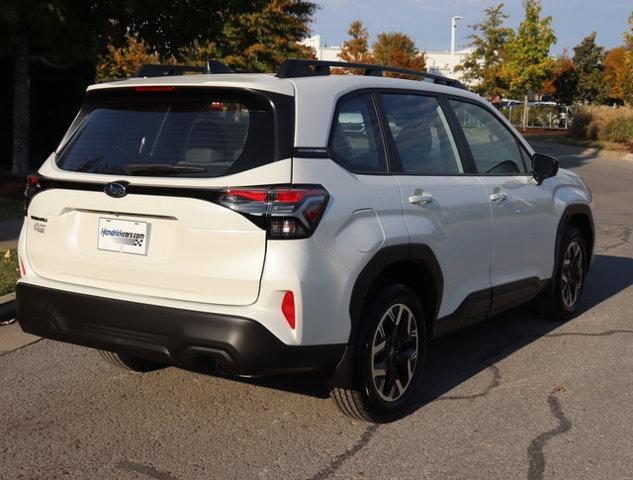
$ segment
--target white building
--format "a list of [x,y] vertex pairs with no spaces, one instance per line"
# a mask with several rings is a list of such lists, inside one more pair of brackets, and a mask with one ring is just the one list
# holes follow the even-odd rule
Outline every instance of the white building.
[[315,50],[316,56],[318,60],[335,61],[341,61],[340,56],[341,50],[342,50],[341,46],[331,46],[321,45],[321,35],[315,35],[299,43],[311,47]]
[[[454,55],[447,51],[442,52],[438,51],[430,51],[424,52],[428,72],[460,80],[462,76],[462,72],[455,72],[454,70],[457,65],[463,62],[465,58],[472,50],[470,49],[455,51]],[[341,46],[330,46],[322,45],[320,35],[315,35],[301,42],[304,45],[312,47],[315,51],[317,59],[331,61],[340,61]]]

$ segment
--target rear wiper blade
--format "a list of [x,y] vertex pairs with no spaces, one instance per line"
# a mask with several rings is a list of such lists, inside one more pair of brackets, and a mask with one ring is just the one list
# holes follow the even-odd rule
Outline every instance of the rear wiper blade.
[[174,164],[175,165],[167,164],[128,164],[121,167],[125,173],[132,174],[158,174],[181,173],[181,172],[188,173],[206,173],[207,169],[203,167],[199,167]]

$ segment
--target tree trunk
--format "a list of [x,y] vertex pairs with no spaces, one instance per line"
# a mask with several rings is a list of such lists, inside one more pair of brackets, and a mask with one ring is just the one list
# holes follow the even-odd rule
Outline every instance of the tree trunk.
[[26,176],[29,171],[29,127],[30,93],[30,57],[29,53],[28,36],[22,36],[18,41],[15,52],[14,65],[14,90],[13,113],[13,166],[12,171],[14,175],[21,176]]
[[526,130],[528,126],[529,116],[528,96],[529,95],[525,94],[524,99],[524,105],[522,122],[522,126],[524,131]]

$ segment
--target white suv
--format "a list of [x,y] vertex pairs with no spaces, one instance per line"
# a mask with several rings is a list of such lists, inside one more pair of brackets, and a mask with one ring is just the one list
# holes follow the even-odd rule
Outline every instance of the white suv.
[[[28,181],[26,218],[18,245],[22,276],[17,287],[18,320],[25,331],[48,338],[94,347],[113,363],[142,372],[165,364],[191,368],[214,365],[221,374],[250,376],[300,372],[325,373],[336,403],[348,415],[370,421],[387,421],[401,414],[414,395],[430,339],[535,298],[548,319],[565,320],[575,313],[592,258],[594,235],[591,194],[581,179],[552,158],[536,153],[493,106],[454,81],[433,75],[377,66],[294,60],[285,62],[277,74],[234,74],[214,61],[200,75],[180,75],[186,68],[147,66],[133,79],[89,86],[85,103],[58,148]],[[366,75],[329,75],[331,66],[356,67]],[[383,77],[382,72],[407,73],[427,81]]]

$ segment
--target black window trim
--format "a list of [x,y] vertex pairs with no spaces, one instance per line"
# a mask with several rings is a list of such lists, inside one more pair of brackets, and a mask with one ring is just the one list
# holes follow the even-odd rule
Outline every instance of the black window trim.
[[477,176],[496,177],[506,177],[510,176],[521,177],[533,177],[531,165],[529,169],[525,163],[521,151],[519,151],[522,164],[527,172],[513,173],[492,173],[478,172],[476,166],[473,155],[464,132],[453,109],[449,104],[449,100],[458,101],[471,104],[481,108],[488,112],[499,121],[499,122],[514,139],[519,150],[522,149],[531,161],[533,157],[513,131],[509,128],[503,120],[504,118],[498,110],[492,109],[485,104],[481,102],[471,99],[454,95],[444,95],[447,108],[450,109],[451,113],[455,120],[460,131],[460,135],[463,139],[468,150],[468,154]]
[[[327,140],[327,151],[330,158],[343,168],[351,173],[365,175],[427,176],[431,177],[472,176],[500,177],[504,176],[533,177],[532,169],[527,166],[521,156],[526,172],[522,173],[486,174],[477,171],[475,162],[465,134],[453,109],[449,104],[449,100],[461,101],[480,107],[492,114],[514,138],[519,148],[533,161],[533,156],[523,142],[505,123],[505,119],[499,111],[478,100],[443,92],[432,92],[424,90],[382,87],[356,89],[346,93],[337,98]],[[387,130],[386,115],[379,97],[380,93],[403,94],[436,97],[446,118],[458,149],[464,172],[452,174],[438,174],[405,173],[399,165],[398,156],[392,152],[395,148],[391,135]],[[335,154],[330,147],[333,130],[341,102],[348,98],[362,94],[370,94],[373,99],[374,107],[379,123],[381,140],[386,162],[386,171],[382,172],[354,170],[339,159],[335,158]],[[400,172],[392,167],[400,167]]]
[[[390,171],[392,175],[405,176],[421,176],[438,177],[467,176],[472,173],[470,160],[468,159],[465,151],[459,140],[457,132],[449,117],[443,104],[442,98],[432,92],[427,92],[418,90],[400,89],[379,88],[373,90],[373,94],[379,107],[379,111],[382,118],[381,122],[384,126],[383,136],[385,137],[389,156],[389,164],[393,167]],[[423,173],[405,172],[401,163],[395,140],[388,126],[387,115],[380,96],[384,94],[413,95],[434,98],[436,99],[449,125],[449,132],[453,137],[458,151],[459,159],[465,172],[435,174],[437,173]]]
[[[364,88],[349,92],[341,96],[337,99],[330,125],[327,142],[327,150],[331,159],[340,166],[349,172],[360,175],[387,176],[391,175],[390,162],[384,134],[381,117],[372,90],[368,88]],[[334,130],[342,103],[353,97],[367,94],[371,103],[378,122],[378,135],[380,143],[377,147],[382,149],[384,161],[384,170],[378,171],[370,171],[353,168],[346,160],[341,157],[331,148]]]

